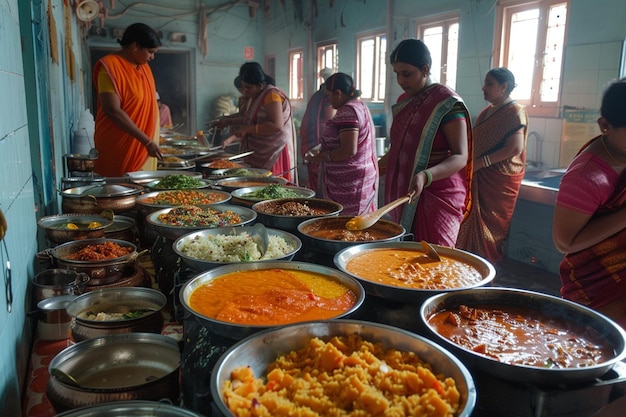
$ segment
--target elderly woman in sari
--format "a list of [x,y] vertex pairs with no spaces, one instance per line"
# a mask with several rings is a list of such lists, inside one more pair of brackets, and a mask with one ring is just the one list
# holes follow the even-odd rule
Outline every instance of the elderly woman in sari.
[[368,107],[358,98],[361,93],[355,87],[351,77],[343,73],[337,73],[330,76],[324,84],[324,91],[332,107],[337,110],[332,119],[327,122],[320,138],[321,147],[314,148],[305,154],[305,160],[320,164],[320,174],[322,178],[322,197],[337,202],[343,206],[342,214],[355,215],[371,212],[377,208],[378,170],[374,142],[374,126]]
[[237,118],[233,119],[228,119],[218,122],[218,126],[222,127],[226,124],[243,124],[233,134],[222,142],[223,149],[236,141],[241,141],[241,152],[254,151],[252,155],[246,157],[242,160],[252,167],[272,170],[273,174],[280,174],[288,180],[295,182],[296,173],[291,170],[296,167],[295,148],[295,137],[291,105],[285,93],[273,85],[274,80],[265,74],[260,64],[253,62],[248,62],[240,66],[241,92],[249,101],[243,120]]
[[603,95],[598,123],[601,133],[584,145],[568,167],[561,181],[554,212],[553,237],[556,248],[566,255],[560,265],[561,295],[565,298],[597,310],[626,327],[626,228],[626,79],[622,79],[611,84]]
[[385,204],[414,191],[415,196],[409,204],[393,210],[390,214],[393,221],[400,223],[409,231],[413,232],[416,240],[425,240],[432,243],[453,247],[456,242],[460,225],[469,207],[470,187],[472,167],[472,137],[470,117],[461,97],[447,86],[430,82],[431,55],[423,41],[413,39],[401,41],[391,54],[391,62],[399,85],[405,92],[404,99],[393,106],[393,121],[390,131],[390,150],[378,161],[381,172],[386,171],[385,186]]
[[474,173],[472,185],[473,201],[472,210],[462,224],[457,242],[456,247],[480,255],[495,263],[504,257],[504,242],[507,237],[516,202],[525,172],[526,146],[528,119],[524,108],[509,97],[515,86],[515,76],[506,68],[493,68],[486,74],[483,89],[484,97],[490,104],[477,117],[473,131],[474,137]]

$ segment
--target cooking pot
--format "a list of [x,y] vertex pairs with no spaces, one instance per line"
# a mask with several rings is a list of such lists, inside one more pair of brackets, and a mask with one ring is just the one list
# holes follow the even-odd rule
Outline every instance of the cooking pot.
[[[612,369],[615,364],[626,358],[626,332],[616,323],[595,311],[573,302],[557,297],[526,290],[492,287],[443,293],[430,297],[422,304],[419,314],[421,320],[436,342],[447,348],[467,365],[470,370],[480,371],[499,378],[517,383],[551,386],[566,384],[581,384],[602,376]],[[587,328],[585,332],[596,333],[613,348],[614,357],[606,361],[584,367],[566,368],[530,366],[506,363],[463,347],[438,333],[433,325],[429,324],[429,318],[434,314],[444,309],[455,309],[461,305],[479,308],[497,308],[506,312],[506,307],[521,308],[531,313],[539,313],[548,320],[561,321],[568,324],[572,329]],[[510,337],[506,332],[498,337]],[[573,337],[585,335],[575,333]]]
[[41,340],[62,340],[68,338],[71,318],[66,309],[69,304],[76,296],[72,295],[62,295],[44,299],[38,302],[37,306],[40,316],[37,327],[38,338]]
[[107,228],[114,224],[112,220],[101,215],[91,214],[70,213],[66,214],[54,215],[42,217],[38,222],[38,226],[44,230],[46,236],[50,241],[58,244],[76,240],[96,238],[100,238],[104,236]]
[[104,210],[112,210],[117,214],[133,210],[135,206],[136,196],[143,192],[144,187],[140,185],[129,183],[114,184],[96,185],[77,187],[61,191],[62,199],[62,209],[63,213],[78,213],[95,214],[100,213]]
[[[74,298],[66,307],[67,313],[72,319],[71,328],[72,339],[78,341],[115,334],[136,332],[161,333],[163,322],[162,311],[168,300],[160,291],[149,288],[131,287],[115,288],[98,289]],[[113,315],[125,312],[129,318],[120,318]],[[93,319],[88,313],[100,316]]]
[[66,161],[66,165],[69,172],[75,171],[78,172],[90,172],[94,171],[95,165],[95,161],[99,158],[92,158],[87,154],[65,154],[64,157]]
[[311,339],[315,337],[327,341],[333,337],[347,337],[358,335],[370,342],[382,344],[385,349],[394,349],[416,353],[421,361],[427,362],[434,373],[453,378],[459,393],[459,407],[454,417],[470,417],[474,408],[477,396],[475,385],[472,377],[465,365],[446,350],[426,338],[396,327],[362,321],[341,319],[329,321],[301,323],[268,330],[253,335],[229,348],[218,360],[211,375],[210,385],[212,398],[220,416],[229,417],[233,416],[223,399],[222,389],[226,381],[230,381],[232,371],[238,367],[250,367],[256,377],[266,377],[268,365],[275,361],[277,357],[308,346]]
[[214,268],[196,276],[184,284],[179,293],[179,298],[186,312],[196,318],[202,326],[215,333],[230,339],[239,340],[261,330],[276,326],[239,324],[220,320],[203,315],[192,308],[190,304],[190,298],[194,290],[224,275],[235,272],[255,270],[265,270],[280,269],[310,272],[324,275],[346,287],[356,295],[356,303],[348,310],[334,318],[340,318],[349,316],[361,306],[365,297],[365,293],[362,286],[353,278],[335,269],[316,264],[293,261],[268,261],[264,262],[235,263]]
[[133,218],[128,216],[116,215],[113,220],[113,224],[106,229],[104,235],[108,239],[115,239],[124,240],[129,242],[136,243],[137,241],[137,236],[136,223]]
[[148,416],[153,417],[203,417],[203,415],[190,410],[160,401],[143,401],[138,400],[134,401],[119,401],[82,407],[64,412],[56,415],[56,417],[144,417]]
[[49,370],[58,369],[76,380],[80,387],[74,386],[62,381],[51,371],[46,390],[47,396],[57,413],[75,408],[104,403],[133,400],[157,401],[166,398],[173,402],[178,401],[179,391],[179,374],[180,354],[177,341],[167,336],[150,333],[128,333],[106,336],[82,341],[63,350],[53,358],[49,365]]
[[[496,271],[492,264],[480,257],[465,251],[433,244],[439,254],[471,266],[480,272],[481,279],[474,282],[468,286],[453,288],[438,289],[410,288],[385,284],[354,274],[347,270],[347,264],[356,257],[379,250],[407,250],[416,251],[416,256],[423,254],[423,250],[419,242],[379,242],[375,243],[364,243],[347,247],[337,253],[334,257],[333,261],[337,268],[347,274],[356,278],[363,285],[367,294],[398,303],[406,303],[418,306],[428,298],[439,293],[488,286],[495,279]],[[362,259],[367,262],[368,258]],[[424,267],[428,267],[427,263]]]
[[87,292],[99,289],[127,287],[143,287],[150,288],[152,285],[151,275],[137,262],[132,263],[128,263],[120,267],[120,269],[113,274],[115,279],[112,282],[110,277],[105,277],[105,279],[94,279],[95,285],[90,285],[92,281],[91,279],[86,288],[85,292]]
[[[114,282],[124,275],[122,272],[125,265],[135,262],[138,256],[136,244],[130,242],[116,239],[98,238],[100,239],[89,239],[67,242],[56,247],[39,252],[37,255],[38,259],[46,260],[55,267],[63,268],[85,273],[90,277],[90,285],[99,285],[108,284]],[[130,249],[130,253],[119,257],[104,260],[86,261],[68,259],[68,256],[77,252],[89,245],[96,245],[106,243],[113,243],[126,248]]]
[[39,301],[53,297],[65,295],[79,295],[85,292],[89,279],[87,274],[65,269],[57,268],[42,271],[31,279],[33,304],[37,304]]

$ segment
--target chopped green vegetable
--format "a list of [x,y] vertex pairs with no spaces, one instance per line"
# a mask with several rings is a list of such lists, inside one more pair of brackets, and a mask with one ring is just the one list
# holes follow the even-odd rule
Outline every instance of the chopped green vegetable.
[[190,176],[181,174],[182,175],[167,175],[162,178],[153,188],[158,189],[188,189],[197,188],[203,186],[204,184],[201,180],[194,178]]
[[296,191],[287,187],[282,186],[278,184],[272,184],[257,191],[249,193],[243,195],[244,198],[261,199],[265,200],[268,199],[273,199],[293,197],[298,197],[301,195]]

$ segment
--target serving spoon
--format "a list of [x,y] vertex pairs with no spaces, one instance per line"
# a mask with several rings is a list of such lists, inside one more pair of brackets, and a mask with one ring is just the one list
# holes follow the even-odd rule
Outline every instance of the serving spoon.
[[74,387],[77,388],[82,388],[82,387],[78,381],[72,376],[68,374],[60,369],[56,368],[51,368],[50,373],[61,382]]
[[424,240],[423,239],[420,243],[422,248],[426,254],[427,256],[435,261],[439,262],[442,260],[441,259],[438,253],[434,247],[429,243]]
[[372,212],[362,215],[355,216],[348,221],[345,226],[347,230],[355,231],[367,229],[373,225],[384,215],[395,208],[406,202],[410,202],[415,193],[413,191],[408,194],[389,203]]
[[250,227],[249,230],[250,235],[253,241],[257,244],[259,251],[262,257],[266,252],[269,245],[269,237],[266,229],[264,225],[260,223],[256,223],[255,225]]

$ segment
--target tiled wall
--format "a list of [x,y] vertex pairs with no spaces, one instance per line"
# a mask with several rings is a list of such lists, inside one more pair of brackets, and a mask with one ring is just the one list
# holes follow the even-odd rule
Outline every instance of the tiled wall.
[[[0,290],[0,339],[2,346],[0,350],[0,416],[20,416],[19,389],[24,377],[30,344],[29,336],[25,334],[27,286],[32,268],[32,262],[36,249],[36,227],[31,163],[30,156],[24,81],[18,11],[18,0],[7,0],[0,3],[0,83],[3,87],[3,96],[0,102],[0,207],[8,223],[7,233],[0,247],[0,274],[3,278]],[[6,263],[10,261],[13,299],[12,310],[8,312],[5,282],[7,278]]]

